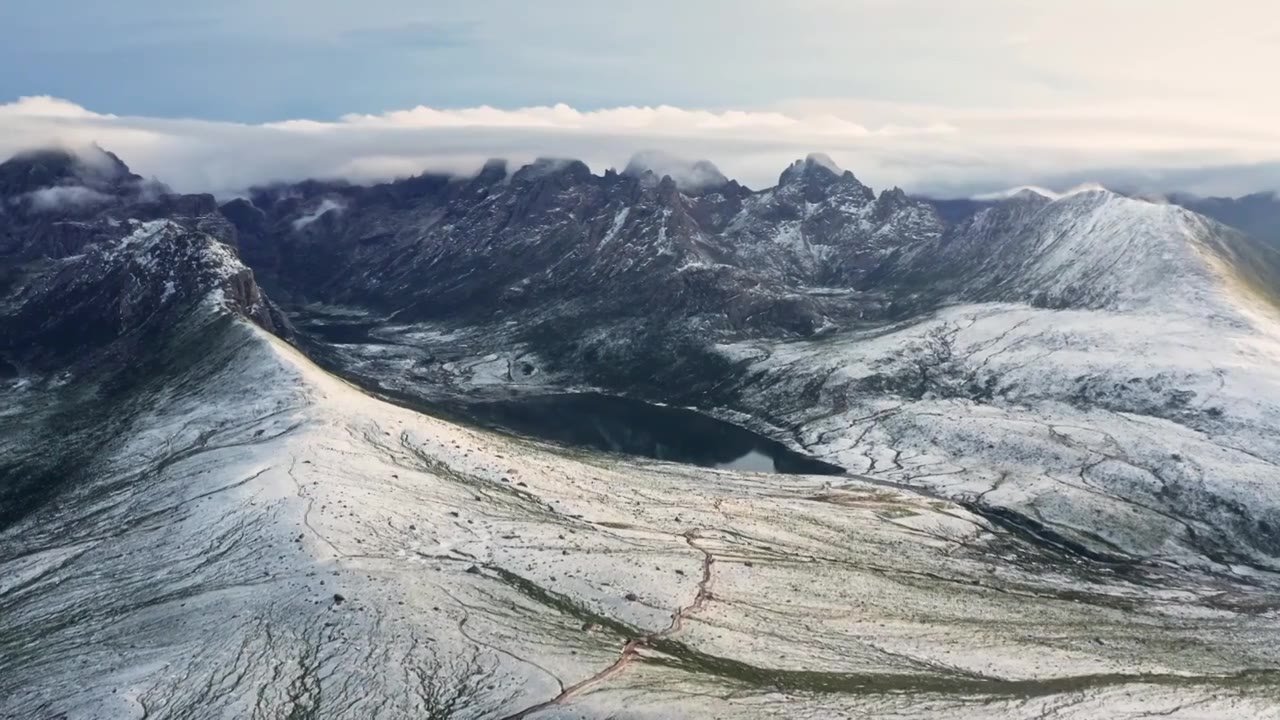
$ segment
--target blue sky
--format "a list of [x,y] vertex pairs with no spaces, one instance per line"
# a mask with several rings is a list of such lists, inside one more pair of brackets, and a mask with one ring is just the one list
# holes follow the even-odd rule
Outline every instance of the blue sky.
[[[1267,90],[1280,59],[1280,10],[1269,0],[853,0],[649,0],[645,2],[468,0],[224,0],[214,3],[180,3],[169,0],[11,0],[0,4],[0,105],[33,95],[61,98],[94,113],[134,118],[148,127],[163,119],[183,119],[256,126],[287,120],[338,121],[353,114],[375,116],[422,107],[445,111],[489,106],[509,111],[563,104],[582,112],[665,105],[691,112],[782,114],[797,121],[794,132],[780,139],[765,122],[725,143],[694,116],[665,117],[640,132],[626,114],[607,115],[618,127],[591,126],[614,141],[579,132],[581,151],[571,140],[580,123],[555,121],[555,143],[516,115],[501,121],[519,129],[494,137],[494,155],[508,147],[514,157],[554,150],[618,164],[620,155],[652,145],[685,153],[738,153],[711,158],[758,185],[777,173],[768,167],[804,148],[827,151],[885,184],[905,182],[984,189],[993,184],[1121,169],[1130,175],[1280,161],[1280,97]],[[421,133],[406,147],[438,147],[445,134],[414,124]],[[835,117],[855,128],[845,135],[823,132],[821,119]],[[433,151],[410,153],[412,161],[432,163]],[[220,138],[234,133],[231,127],[209,127]],[[288,166],[285,175],[324,169]],[[133,135],[145,163],[150,149]],[[671,125],[696,124],[677,134]]]
[[[1248,64],[1248,5],[1280,22],[1280,13],[1259,2],[1237,2],[1246,12],[1232,16],[1230,0],[1216,4],[1191,0],[1081,0],[1076,11],[1023,0],[649,0],[645,2],[468,0],[223,0],[213,3],[182,3],[171,0],[14,0],[0,4],[0,98],[49,94],[105,112],[255,121],[381,111],[423,105],[454,107],[486,104],[502,107],[564,103],[583,109],[664,103],[686,107],[759,107],[794,98],[836,97],[966,105],[1091,101],[1147,90],[1124,81],[1134,70],[1147,74],[1152,93],[1197,93],[1204,63],[1230,70],[1228,58],[1195,56],[1220,44],[1204,35],[1227,31],[1243,67]],[[1169,88],[1158,69],[1178,74],[1181,88]]]

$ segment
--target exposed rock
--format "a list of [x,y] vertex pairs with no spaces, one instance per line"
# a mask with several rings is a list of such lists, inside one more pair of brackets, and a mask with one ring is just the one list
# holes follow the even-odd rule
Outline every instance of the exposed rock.
[[60,263],[28,279],[16,297],[14,311],[0,317],[0,350],[24,365],[49,368],[60,364],[93,362],[96,353],[105,352],[119,362],[128,362],[131,354],[144,353],[155,335],[181,323],[192,307],[204,301],[220,304],[286,338],[292,329],[285,315],[261,294],[251,271],[237,260],[234,249],[206,234],[165,219],[146,223],[120,223],[133,231],[120,240],[91,245],[86,253]]

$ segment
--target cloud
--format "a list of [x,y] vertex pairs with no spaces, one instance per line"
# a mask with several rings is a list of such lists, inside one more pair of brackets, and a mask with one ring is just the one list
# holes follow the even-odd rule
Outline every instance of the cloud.
[[[819,150],[875,187],[901,186],[911,192],[966,196],[1028,184],[1063,190],[1089,180],[1144,191],[1242,192],[1280,189],[1280,123],[1222,104],[1210,108],[1117,101],[1078,107],[969,108],[833,99],[795,100],[762,109],[722,110],[692,109],[666,105],[582,110],[564,104],[511,109],[484,106],[452,109],[421,106],[378,114],[351,114],[332,120],[296,120],[258,124],[100,114],[61,98],[29,97],[0,106],[0,156],[40,146],[83,147],[95,142],[119,155],[139,174],[161,178],[178,191],[232,195],[254,185],[307,178],[343,178],[362,183],[430,171],[472,174],[489,158],[500,157],[519,165],[540,157],[579,157],[596,172],[623,167],[639,150],[656,149],[666,158],[708,158],[726,175],[754,188],[771,186],[790,161]],[[669,172],[680,172],[678,163],[663,162]]]
[[27,202],[33,211],[42,212],[58,211],[74,208],[80,208],[103,204],[112,198],[107,195],[84,186],[58,186],[40,189],[21,195],[15,201],[19,203]]
[[74,119],[111,119],[115,116],[97,114],[69,101],[48,96],[21,97],[16,103],[0,105],[0,120],[11,118]]
[[683,190],[698,190],[723,185],[727,180],[723,173],[710,161],[702,160],[692,162],[659,150],[642,150],[632,157],[623,171],[631,175],[641,175],[647,171],[651,172],[658,177],[668,176],[672,178],[678,187]]
[[329,198],[324,198],[315,210],[308,214],[295,219],[292,223],[294,230],[299,230],[314,222],[327,213],[333,211],[340,213],[346,209],[346,204]]
[[1002,200],[1029,193],[1034,195],[1038,195],[1047,199],[1056,200],[1074,195],[1109,189],[1099,183],[1093,182],[1085,182],[1063,191],[1057,191],[1037,186],[1020,186],[999,191],[974,195],[972,199],[985,201]]

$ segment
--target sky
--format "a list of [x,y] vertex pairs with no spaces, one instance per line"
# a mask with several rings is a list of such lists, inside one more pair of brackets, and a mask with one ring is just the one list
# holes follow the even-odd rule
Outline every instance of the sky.
[[1232,194],[1280,188],[1280,98],[1272,81],[1280,62],[1280,9],[1270,0],[733,0],[648,0],[644,2],[561,0],[222,0],[216,3],[177,3],[170,0],[11,0],[0,3],[0,155],[34,144],[99,142],[144,174],[157,175],[178,189],[233,193],[251,183],[319,176],[379,179],[428,170],[468,172],[493,155],[522,162],[541,155],[581,157],[598,172],[648,148],[712,161],[727,174],[755,187],[771,185],[790,159],[823,151],[873,186],[947,195],[977,194],[1023,184],[1061,186],[1091,180],[1128,189]]

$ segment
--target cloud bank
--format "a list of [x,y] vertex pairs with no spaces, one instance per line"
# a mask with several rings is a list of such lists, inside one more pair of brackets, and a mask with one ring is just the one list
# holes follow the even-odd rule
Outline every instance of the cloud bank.
[[790,101],[769,109],[716,111],[665,106],[580,110],[564,105],[503,109],[484,106],[455,109],[420,107],[374,115],[347,115],[331,121],[303,120],[256,124],[101,114],[67,100],[42,95],[0,105],[0,157],[41,146],[84,147],[94,142],[118,154],[138,173],[159,178],[178,191],[234,195],[253,185],[310,178],[342,178],[364,183],[431,171],[471,174],[495,156],[520,164],[541,156],[583,159],[595,172],[624,167],[637,152],[646,151],[647,162],[672,166],[665,158],[709,159],[726,175],[754,188],[771,186],[790,161],[814,151],[824,152],[874,187],[900,186],[911,192],[953,196],[988,193],[1028,184],[1062,190],[1090,181],[1121,189],[1149,192],[1180,190],[1211,195],[1280,189],[1280,124],[1219,106],[1208,113],[1197,107],[1154,107],[1148,104],[1036,109],[974,109],[833,100]]

